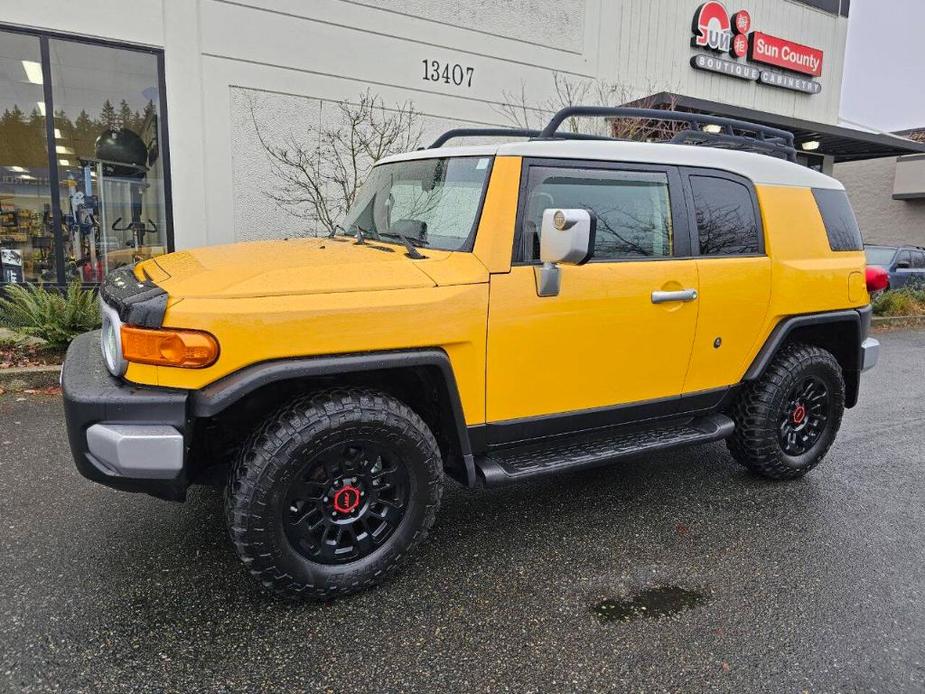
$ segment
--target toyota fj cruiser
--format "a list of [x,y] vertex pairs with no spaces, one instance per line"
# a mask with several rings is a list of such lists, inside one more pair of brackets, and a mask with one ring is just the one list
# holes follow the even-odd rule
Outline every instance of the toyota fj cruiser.
[[[662,111],[577,107],[562,110],[543,131],[450,131],[430,148],[390,157],[376,164],[339,231],[331,236],[228,245],[172,253],[112,272],[101,288],[103,331],[80,336],[68,350],[62,377],[70,444],[80,473],[108,486],[182,501],[190,484],[224,483],[228,531],[239,556],[262,585],[289,598],[327,598],[363,589],[382,580],[425,537],[440,504],[444,475],[468,487],[503,485],[687,444],[725,440],[734,459],[758,475],[781,481],[801,477],[821,461],[836,437],[844,411],[857,403],[860,373],[877,363],[878,343],[867,336],[870,319],[861,236],[841,183],[796,163],[791,133],[736,120]],[[573,116],[668,119],[684,124],[671,143],[641,143],[560,133],[559,125]],[[508,134],[505,144],[442,147],[451,136]]]

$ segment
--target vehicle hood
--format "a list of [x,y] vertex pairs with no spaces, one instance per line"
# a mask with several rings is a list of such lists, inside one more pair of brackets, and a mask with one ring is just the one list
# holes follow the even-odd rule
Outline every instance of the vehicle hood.
[[349,292],[431,287],[437,283],[419,264],[446,259],[447,251],[427,251],[428,261],[407,259],[403,246],[379,243],[356,244],[352,239],[303,238],[294,239],[240,243],[206,247],[164,255],[142,263],[140,269],[172,296],[222,298]]

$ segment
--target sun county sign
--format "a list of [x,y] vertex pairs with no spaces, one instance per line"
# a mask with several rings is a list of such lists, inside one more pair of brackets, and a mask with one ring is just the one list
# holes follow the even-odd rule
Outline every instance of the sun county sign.
[[[722,2],[713,0],[702,4],[695,12],[692,25],[693,37],[691,42],[693,47],[709,50],[721,55],[697,54],[690,59],[694,68],[815,95],[821,91],[821,84],[813,79],[822,74],[823,54],[821,50],[756,31],[751,31],[752,21],[749,12],[741,10],[730,16]],[[785,70],[786,72],[749,64],[757,63]],[[724,53],[732,59],[721,57]],[[747,62],[739,62],[744,57]]]

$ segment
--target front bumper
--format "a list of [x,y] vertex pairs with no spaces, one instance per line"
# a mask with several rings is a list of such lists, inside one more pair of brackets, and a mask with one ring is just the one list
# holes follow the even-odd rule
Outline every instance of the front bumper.
[[62,371],[62,387],[69,442],[76,466],[81,474],[89,479],[120,490],[146,493],[172,500],[184,500],[188,481],[185,473],[190,429],[187,413],[187,391],[137,386],[110,375],[104,364],[100,348],[100,332],[95,331],[80,336],[73,341],[67,353]]

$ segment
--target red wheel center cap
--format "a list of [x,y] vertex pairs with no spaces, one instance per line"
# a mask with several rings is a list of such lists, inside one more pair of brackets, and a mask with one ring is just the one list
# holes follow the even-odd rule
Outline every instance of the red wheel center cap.
[[355,510],[359,506],[361,497],[360,490],[351,484],[348,484],[338,489],[333,498],[333,506],[336,511],[340,513],[349,513]]
[[802,423],[806,416],[806,409],[804,405],[800,404],[795,407],[795,408],[791,416],[793,423],[798,425]]

